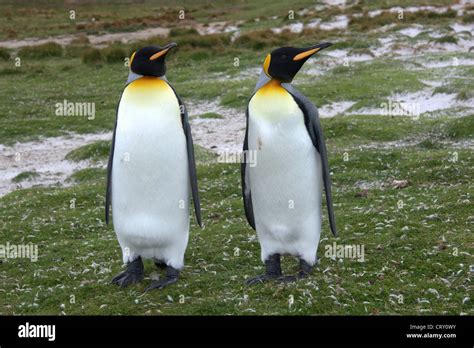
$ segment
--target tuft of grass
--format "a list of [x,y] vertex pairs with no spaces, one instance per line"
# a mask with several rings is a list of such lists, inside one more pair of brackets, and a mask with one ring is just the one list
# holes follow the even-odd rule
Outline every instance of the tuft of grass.
[[120,47],[109,47],[105,49],[104,48],[103,55],[107,63],[112,63],[121,62],[123,63],[125,58],[128,56],[126,51],[124,48]]
[[75,172],[66,180],[69,182],[73,182],[78,184],[83,183],[85,183],[104,182],[104,178],[106,174],[106,170],[105,169],[97,168],[87,168]]
[[448,119],[445,125],[444,134],[449,138],[455,140],[461,139],[474,138],[474,115],[469,115],[471,116],[466,116],[458,118]]
[[199,35],[199,32],[194,28],[172,28],[169,33],[169,37],[181,36],[192,35]]
[[458,43],[458,39],[455,37],[451,35],[447,35],[442,37],[434,39],[435,42],[440,43],[451,43],[456,44]]
[[16,75],[23,74],[23,71],[21,69],[15,68],[4,68],[0,70],[0,76]]
[[195,144],[194,147],[194,151],[197,165],[198,164],[208,164],[216,161],[217,154],[216,153],[201,146]]
[[19,183],[23,181],[30,181],[35,179],[39,177],[40,176],[37,172],[33,171],[26,171],[19,174],[10,180],[14,183]]
[[110,141],[104,141],[100,141],[80,147],[71,151],[66,155],[65,159],[76,162],[84,160],[89,160],[95,162],[102,161],[107,159],[109,154],[111,143]]
[[8,49],[3,47],[0,47],[0,60],[5,60],[5,61],[10,59],[10,53]]
[[276,47],[286,43],[291,42],[298,37],[298,35],[287,30],[283,31],[279,34],[275,34],[274,32],[269,29],[264,30],[260,30],[242,34],[234,41],[233,45],[238,48],[246,48],[254,50],[261,50],[265,48],[272,47]]
[[62,46],[56,43],[52,42],[47,43],[35,46],[27,46],[20,49],[17,55],[22,58],[37,59],[41,59],[53,57],[61,57],[63,54],[63,50]]
[[85,51],[84,52],[82,56],[82,62],[86,64],[92,65],[96,65],[100,64],[104,62],[104,57],[101,50],[94,48],[90,48]]
[[430,124],[424,125],[411,119],[413,118],[400,116],[398,117],[390,118],[386,116],[341,116],[321,120],[326,139],[334,140],[341,144],[350,142],[354,143],[375,142],[373,141],[381,142],[392,141],[416,136],[422,133]]
[[178,43],[178,50],[194,50],[200,48],[215,51],[223,51],[227,48],[230,43],[230,34],[214,34],[202,36],[198,34],[188,34],[180,37]]
[[[395,23],[397,23],[401,20],[397,17],[400,15],[396,12],[391,13],[387,11],[371,18],[366,11],[362,17],[356,17],[352,16],[349,22],[349,28],[355,30],[362,32],[378,28]],[[438,25],[441,23],[448,23],[452,18],[456,18],[457,14],[456,11],[450,9],[443,13],[438,13],[430,11],[404,12],[403,17],[403,23],[408,24],[408,23],[419,24],[434,24]]]
[[211,58],[211,53],[207,50],[200,49],[193,51],[190,55],[190,59],[192,59],[194,61],[202,61]]
[[474,23],[474,13],[470,12],[472,13],[466,13],[463,15],[461,20],[465,23]]
[[223,119],[223,116],[217,113],[211,112],[207,112],[209,113],[200,114],[202,115],[197,116],[197,118],[206,119]]
[[426,139],[417,144],[418,147],[425,149],[438,149],[443,148],[443,145],[436,141],[436,140],[429,138],[430,139]]

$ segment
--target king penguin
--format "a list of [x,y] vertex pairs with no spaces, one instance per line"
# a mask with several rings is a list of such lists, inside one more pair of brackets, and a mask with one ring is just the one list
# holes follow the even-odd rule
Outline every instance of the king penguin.
[[[242,192],[246,216],[249,223],[256,231],[261,248],[261,258],[266,267],[266,274],[247,280],[247,284],[254,284],[273,279],[285,281],[294,281],[307,276],[316,262],[322,222],[322,187],[324,186],[331,230],[336,235],[336,226],[332,203],[331,184],[326,148],[316,107],[290,83],[307,59],[320,50],[329,47],[332,43],[322,43],[317,45],[305,48],[282,47],[271,52],[264,61],[262,73],[248,104],[246,115],[246,130],[243,148],[244,160],[241,167],[242,183]],[[281,255],[292,255],[299,258],[299,269],[296,276],[283,276],[280,261]],[[248,165],[249,151],[254,151],[255,165]]]
[[188,241],[189,229],[189,203],[191,191],[198,223],[201,227],[201,216],[192,137],[186,109],[182,101],[165,77],[165,57],[177,43],[171,43],[163,47],[155,46],[147,46],[133,53],[129,62],[130,69],[129,76],[118,105],[107,171],[107,181],[105,207],[105,219],[108,224],[110,205],[113,209],[113,224],[123,255],[123,261],[127,266],[126,270],[113,279],[111,283],[124,287],[144,279],[144,268],[142,259],[153,259],[157,267],[166,268],[166,276],[162,279],[153,281],[147,290],[161,288],[176,282],[184,265],[184,256]]

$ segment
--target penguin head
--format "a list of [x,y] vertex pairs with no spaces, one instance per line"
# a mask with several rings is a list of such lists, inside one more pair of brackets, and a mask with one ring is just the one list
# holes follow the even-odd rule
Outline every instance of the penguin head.
[[270,77],[285,83],[288,83],[292,81],[294,77],[303,65],[307,59],[317,52],[332,45],[333,43],[325,42],[317,45],[304,48],[284,47],[276,49],[266,56],[263,66],[264,72]]
[[165,58],[169,50],[177,46],[176,42],[172,42],[167,45],[162,47],[158,46],[148,46],[144,47],[133,53],[130,59],[130,65],[131,71],[137,74],[145,76],[151,76],[160,77],[165,75],[166,71]]

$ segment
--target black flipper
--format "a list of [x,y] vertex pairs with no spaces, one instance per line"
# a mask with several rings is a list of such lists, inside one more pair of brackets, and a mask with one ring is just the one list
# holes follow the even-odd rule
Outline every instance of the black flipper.
[[173,90],[178,101],[180,109],[183,129],[186,138],[188,159],[189,171],[191,186],[193,200],[195,211],[196,218],[199,226],[202,228],[202,224],[200,203],[198,187],[196,167],[195,160],[193,143],[190,125],[189,124],[187,109],[179,96],[171,85],[169,85]]
[[116,110],[116,115],[114,128],[111,145],[107,168],[107,180],[106,184],[105,207],[105,218],[106,224],[109,224],[109,218],[112,190],[111,186],[112,180],[112,170],[114,153],[115,141],[116,132],[118,119],[118,111],[122,96],[121,94]]
[[247,106],[246,115],[246,129],[244,142],[243,147],[243,161],[241,164],[241,179],[242,193],[245,213],[249,224],[254,230],[256,229],[251,196],[250,185],[248,181],[248,165],[247,161],[248,143],[248,135],[249,121],[248,108]]
[[307,99],[304,95],[297,90],[290,84],[281,84],[292,96],[304,114],[304,119],[307,130],[313,144],[319,153],[321,158],[323,179],[330,226],[332,232],[334,236],[337,236],[337,232],[332,200],[331,185],[330,173],[327,155],[327,152],[317,110],[313,103]]

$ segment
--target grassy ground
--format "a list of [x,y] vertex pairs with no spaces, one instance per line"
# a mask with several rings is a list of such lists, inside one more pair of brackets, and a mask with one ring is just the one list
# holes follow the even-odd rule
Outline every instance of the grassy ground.
[[[255,233],[246,222],[241,199],[239,164],[217,163],[214,153],[196,145],[198,172],[205,228],[199,230],[193,217],[184,270],[180,281],[166,290],[143,293],[151,272],[158,272],[150,261],[145,264],[146,280],[123,291],[109,284],[112,277],[122,270],[121,253],[113,228],[103,223],[105,169],[86,168],[71,175],[69,188],[35,188],[14,191],[0,199],[0,244],[38,244],[38,262],[21,259],[9,259],[0,263],[0,314],[370,314],[474,314],[469,288],[474,247],[472,206],[474,154],[463,142],[473,141],[474,115],[459,116],[456,110],[447,110],[434,117],[423,115],[419,118],[357,115],[338,116],[322,120],[329,152],[335,207],[340,236],[333,238],[324,219],[322,239],[318,253],[320,263],[308,279],[292,284],[271,283],[250,287],[244,285],[245,279],[263,272],[259,246]],[[83,57],[89,48],[86,43],[61,48],[60,54],[53,57],[42,48],[22,57],[22,67],[15,68],[13,58],[18,52],[6,51],[12,58],[0,61],[0,89],[2,93],[0,112],[0,144],[6,145],[74,132],[93,133],[112,130],[117,102],[127,75],[127,69],[121,60],[106,61],[107,51],[101,51],[97,62],[87,63]],[[168,59],[168,78],[185,101],[201,102],[216,101],[223,106],[237,109],[242,115],[242,127],[245,105],[257,78],[252,72],[272,48],[288,43],[304,45],[325,40],[337,41],[336,49],[351,48],[362,54],[369,47],[377,47],[379,34],[363,30],[376,27],[385,18],[353,20],[349,33],[308,31],[301,35],[285,32],[280,35],[268,34],[268,27],[288,24],[283,20],[273,21],[267,17],[286,14],[289,6],[282,2],[268,1],[263,5],[244,1],[222,7],[225,2],[198,7],[192,2],[184,2],[192,21],[204,23],[220,20],[242,20],[243,37],[231,43],[229,33],[205,37],[184,30],[171,35],[181,46]],[[469,53],[423,53],[408,61],[384,57],[365,62],[352,62],[349,67],[325,65],[322,59],[313,65],[324,74],[315,75],[305,66],[294,83],[318,106],[349,100],[355,102],[351,110],[355,112],[362,107],[376,107],[394,93],[416,92],[426,88],[426,80],[444,81],[433,93],[453,93],[461,100],[472,98],[473,66],[426,68],[421,63],[470,58]],[[11,12],[0,19],[0,37],[18,39],[31,36],[137,30],[158,20],[172,27],[175,5],[167,13],[160,2],[145,2],[132,7],[125,3],[116,6],[106,2],[100,6],[78,5],[78,22],[88,22],[83,26],[70,23],[65,6],[38,6],[34,10],[20,3],[2,4],[0,8]],[[96,102],[96,118],[55,116],[55,104],[64,100],[75,102]],[[365,245],[365,262],[325,257],[325,248],[333,243]],[[109,142],[102,141],[73,150],[67,156],[67,160],[101,162],[107,157]],[[393,31],[414,23],[444,27],[454,20],[450,17],[430,18],[421,16],[397,24]],[[368,0],[358,8],[324,10],[324,16],[378,9]],[[146,42],[114,45],[126,56],[136,47]],[[296,270],[296,259],[285,257],[283,266],[286,273]],[[194,117],[219,121],[221,113],[201,113]],[[407,187],[399,189],[392,186],[393,179],[409,181]],[[21,181],[35,177],[36,172],[24,172],[16,180]],[[408,4],[401,1],[383,1],[383,7]],[[300,1],[292,6],[296,11],[312,2]],[[99,19],[100,25],[89,22],[92,16]],[[433,5],[446,5],[448,1],[435,1]],[[414,1],[409,4],[422,4],[426,1]],[[241,64],[234,66],[236,56]],[[303,23],[311,19],[302,16]]]
[[[243,285],[246,277],[261,273],[263,268],[259,259],[259,246],[254,233],[245,222],[239,187],[239,169],[237,164],[202,164],[198,166],[205,226],[201,231],[193,222],[183,277],[178,284],[165,290],[142,294],[149,280],[124,291],[109,284],[110,278],[121,270],[121,255],[114,231],[103,224],[103,208],[104,170],[87,170],[74,174],[80,177],[78,185],[65,189],[33,189],[17,191],[2,199],[3,234],[11,244],[33,243],[38,245],[40,258],[36,263],[25,260],[10,260],[2,265],[2,282],[5,291],[4,302],[0,310],[2,314],[58,314],[62,312],[69,314],[252,314],[398,314],[435,313],[454,314],[473,312],[469,302],[463,305],[463,299],[468,296],[470,255],[474,240],[469,232],[472,221],[470,206],[474,160],[472,151],[458,150],[458,162],[450,162],[452,149],[429,149],[414,146],[396,150],[343,150],[331,152],[331,166],[334,173],[334,197],[341,237],[330,238],[326,223],[320,250],[321,261],[308,280],[286,285],[272,283],[251,287]],[[365,262],[343,259],[336,261],[324,256],[325,246],[334,242],[345,244],[361,244],[365,246]],[[387,186],[369,189],[366,197],[359,197],[361,182],[382,182]],[[409,187],[400,190],[389,187],[390,178],[409,179]],[[292,258],[285,258],[284,267],[289,273],[297,266]],[[146,265],[147,276],[155,269],[149,261]],[[348,153],[348,162],[341,161],[344,152]],[[329,133],[329,145],[337,139]],[[360,121],[356,118],[351,120],[356,128]],[[295,303],[289,307],[290,295],[294,297]],[[75,199],[75,209],[70,208],[71,199]],[[402,209],[397,203],[404,201]]]

